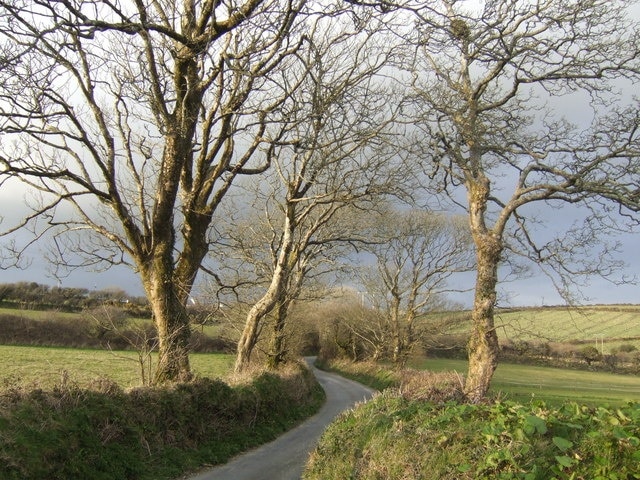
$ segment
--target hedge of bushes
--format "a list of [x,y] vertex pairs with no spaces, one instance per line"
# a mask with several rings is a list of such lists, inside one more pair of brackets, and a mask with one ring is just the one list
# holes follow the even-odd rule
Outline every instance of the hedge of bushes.
[[[54,314],[48,319],[32,319],[10,314],[0,314],[0,345],[24,345],[81,348],[108,348],[116,350],[141,349],[140,342],[148,342],[154,345],[156,335],[154,327],[150,320],[140,320],[136,323],[118,319],[105,322],[101,319],[97,320],[88,313],[80,318],[65,318]],[[190,341],[191,352],[210,353],[214,352],[227,353],[235,350],[235,344],[231,341],[219,338],[211,338],[197,330],[193,330]]]
[[167,387],[147,387],[124,391],[109,381],[97,381],[92,388],[80,388],[74,385],[60,385],[51,391],[35,390],[23,391],[18,387],[6,386],[0,393],[0,478],[7,480],[71,479],[90,478],[94,480],[175,478],[185,471],[206,463],[210,465],[224,462],[234,454],[270,440],[317,410],[322,402],[324,393],[307,368],[296,364],[280,374],[262,373],[250,381],[231,386],[221,380],[203,379]]

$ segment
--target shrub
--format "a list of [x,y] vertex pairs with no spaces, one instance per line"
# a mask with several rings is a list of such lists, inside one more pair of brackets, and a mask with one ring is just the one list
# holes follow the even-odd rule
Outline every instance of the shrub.
[[618,353],[619,352],[624,353],[629,353],[633,352],[637,350],[636,346],[632,344],[622,344],[616,349]]
[[78,320],[54,316],[44,320],[36,320],[13,315],[0,315],[0,344],[61,346],[82,347],[87,346],[87,339],[92,336],[89,325]]
[[467,354],[468,335],[439,334],[427,337],[423,341],[423,347],[427,355],[429,356],[445,358],[466,358]]
[[116,330],[125,328],[129,324],[128,320],[128,316],[125,310],[112,305],[103,305],[89,310],[85,310],[83,314],[88,317],[88,321],[92,324],[92,333],[99,338],[101,338],[108,333]]
[[585,361],[587,365],[591,365],[594,362],[600,361],[602,358],[600,351],[596,347],[592,346],[584,346],[579,352],[579,357]]
[[[65,318],[52,314],[52,318],[41,320],[26,318],[15,315],[0,315],[0,344],[9,345],[24,345],[81,348],[107,348],[115,350],[139,350],[152,349],[157,342],[155,328],[151,321],[131,322],[125,310],[114,306],[102,306],[91,311],[85,312],[86,318]],[[194,352],[207,353],[217,352],[222,353],[232,352],[235,348],[235,344],[229,340],[210,337],[194,329],[190,339],[190,350]]]

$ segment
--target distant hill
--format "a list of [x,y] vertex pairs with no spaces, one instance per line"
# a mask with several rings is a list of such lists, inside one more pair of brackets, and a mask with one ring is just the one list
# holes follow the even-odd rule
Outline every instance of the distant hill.
[[580,307],[547,307],[500,310],[496,316],[496,324],[500,328],[499,334],[507,338],[516,338],[522,340],[531,340],[540,339],[557,342],[564,342],[577,341],[581,342],[602,341],[606,342],[637,341],[640,346],[640,305],[597,305]]
[[[496,312],[495,321],[500,341],[533,341],[567,343],[589,343],[603,345],[605,352],[623,343],[631,344],[640,350],[640,305],[622,304],[624,305],[594,305],[578,307],[553,306],[498,309]],[[449,328],[449,333],[462,333],[469,330],[469,312],[458,316],[459,320]]]

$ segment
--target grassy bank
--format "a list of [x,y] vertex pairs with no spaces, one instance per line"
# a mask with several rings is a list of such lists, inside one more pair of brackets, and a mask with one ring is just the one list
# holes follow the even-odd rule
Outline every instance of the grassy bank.
[[594,480],[614,480],[640,478],[640,404],[613,409],[588,407],[568,403],[561,407],[551,407],[541,402],[524,405],[513,402],[502,402],[480,405],[467,405],[454,402],[436,403],[414,400],[388,391],[366,404],[343,415],[326,430],[303,476],[305,480],[379,479],[392,480],[476,480],[480,479],[565,480],[589,479]]
[[588,479],[613,480],[640,478],[640,379],[635,376],[502,364],[498,366],[491,391],[493,398],[478,406],[462,403],[461,376],[466,370],[466,361],[430,359],[414,363],[422,370],[393,371],[383,365],[342,363],[331,363],[332,369],[377,388],[388,388],[371,402],[344,414],[326,430],[305,472],[304,480],[372,479],[399,480],[475,480],[479,479],[566,480]]
[[293,366],[280,374],[266,373],[230,385],[220,380],[202,378],[192,383],[160,388],[141,387],[125,391],[116,384],[106,380],[95,382],[91,388],[79,387],[71,383],[62,383],[50,389],[21,389],[16,386],[0,391],[0,478],[8,480],[28,479],[35,480],[91,478],[95,480],[138,479],[169,479],[205,464],[212,465],[225,462],[231,456],[272,439],[318,409],[323,399],[323,393],[310,371],[301,366]]

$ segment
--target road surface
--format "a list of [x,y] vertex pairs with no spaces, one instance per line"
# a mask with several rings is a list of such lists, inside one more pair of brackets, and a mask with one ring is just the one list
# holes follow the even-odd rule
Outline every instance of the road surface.
[[207,470],[189,478],[189,480],[300,480],[308,456],[326,427],[341,412],[351,407],[356,403],[370,398],[374,391],[367,387],[334,374],[321,371],[312,366],[313,371],[326,393],[326,402],[318,413],[294,429],[289,431],[273,441],[239,456],[224,465]]

